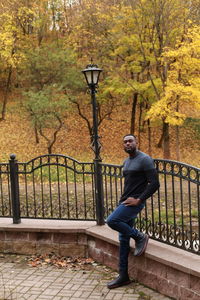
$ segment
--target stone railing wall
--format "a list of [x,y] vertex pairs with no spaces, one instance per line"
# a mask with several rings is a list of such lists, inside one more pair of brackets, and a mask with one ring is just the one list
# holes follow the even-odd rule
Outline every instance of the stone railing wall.
[[[29,255],[47,253],[53,252],[59,255],[68,256],[90,257],[99,262],[116,270],[118,267],[118,238],[117,234],[106,226],[97,226],[95,222],[77,221],[30,220],[24,219],[21,224],[13,224],[10,218],[0,219],[0,252],[7,253],[12,253]],[[136,258],[130,254],[129,259],[129,268],[130,276],[141,283],[163,294],[179,300],[200,300],[200,261],[199,256],[171,246],[163,244],[154,240],[150,240],[145,255]],[[134,249],[134,243],[130,246]]]

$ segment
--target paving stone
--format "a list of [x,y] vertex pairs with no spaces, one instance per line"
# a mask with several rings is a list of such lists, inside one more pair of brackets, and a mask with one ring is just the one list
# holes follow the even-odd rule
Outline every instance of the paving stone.
[[38,297],[38,295],[31,295],[27,293],[27,294],[23,296],[25,300],[36,300]]
[[39,295],[41,296],[38,296],[37,300],[50,300],[54,299],[54,296],[51,296],[47,295],[49,296],[43,295]]
[[18,293],[22,294],[26,294],[30,289],[30,287],[28,286],[17,286]]
[[57,296],[61,296],[64,297],[64,296],[68,297],[72,297],[74,293],[74,291],[68,291],[63,289],[63,290],[60,291]]
[[110,274],[104,273],[104,268],[99,266],[98,268],[93,267],[89,270],[84,271],[80,270],[56,269],[56,267],[50,266],[45,266],[33,268],[25,264],[22,266],[16,263],[2,263],[1,260],[0,269],[0,299],[4,297],[8,300],[48,300],[117,300],[139,300],[141,293],[144,295],[143,299],[156,300],[168,300],[171,299],[139,284],[134,282],[127,286],[111,290],[107,289],[107,283],[110,279],[115,277],[116,273],[111,271]]

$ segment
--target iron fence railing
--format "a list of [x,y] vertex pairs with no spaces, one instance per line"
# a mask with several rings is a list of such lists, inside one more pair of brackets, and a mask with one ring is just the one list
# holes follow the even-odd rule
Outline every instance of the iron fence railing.
[[[146,201],[146,206],[137,219],[137,227],[146,232],[154,239],[176,246],[180,248],[200,254],[200,195],[199,191],[200,187],[200,183],[199,179],[200,175],[200,169],[189,165],[174,161],[167,160],[155,159],[155,164],[158,171],[160,183],[160,188],[151,198]],[[102,171],[104,186],[105,217],[107,217],[116,206],[119,200],[122,190],[123,185],[122,166],[102,164]]]
[[[123,188],[123,181],[122,166],[109,164],[99,163],[98,173],[98,178],[95,177],[95,164],[91,162],[82,163],[68,156],[51,154],[53,155],[44,155],[33,159],[25,163],[17,162],[16,158],[12,154],[9,163],[0,163],[0,217],[12,217],[14,223],[19,223],[21,218],[63,219],[72,220],[98,220],[98,210],[102,210],[97,199],[98,194],[97,185],[100,181],[102,185],[104,204],[104,211],[101,215],[106,219],[109,214],[113,211],[118,204]],[[160,183],[160,188],[151,198],[147,200],[145,208],[136,220],[138,229],[147,232],[152,238],[160,241],[195,253],[200,254],[200,192],[199,194],[200,184],[199,177],[200,173],[200,169],[189,165],[174,161],[167,160],[155,159],[155,165],[158,171]]]
[[[19,218],[35,218],[81,220],[96,220],[95,209],[94,184],[94,168],[93,163],[81,163],[71,157],[51,154],[53,155],[44,155],[33,159],[26,163],[16,162],[15,156],[11,156],[9,164],[0,164],[0,197],[1,201],[0,216],[7,217],[15,217],[15,224]],[[14,181],[13,188],[15,188],[14,192],[11,186],[11,181]],[[12,209],[14,202],[15,204]]]

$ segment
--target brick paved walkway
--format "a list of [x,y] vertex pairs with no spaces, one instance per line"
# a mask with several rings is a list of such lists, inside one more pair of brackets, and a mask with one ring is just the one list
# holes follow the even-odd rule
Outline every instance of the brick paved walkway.
[[108,290],[106,286],[107,282],[115,277],[116,273],[103,266],[96,264],[85,270],[78,268],[74,270],[61,268],[59,269],[54,266],[49,266],[31,267],[15,258],[12,262],[6,261],[4,255],[0,260],[0,300],[26,300],[48,300],[78,300],[87,299],[94,300],[98,299],[131,300],[164,300],[171,299],[152,291],[152,290],[134,282],[127,286],[118,289]]

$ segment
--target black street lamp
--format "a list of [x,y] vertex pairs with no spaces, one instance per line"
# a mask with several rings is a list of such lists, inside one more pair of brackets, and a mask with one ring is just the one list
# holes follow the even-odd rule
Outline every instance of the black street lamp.
[[99,69],[97,65],[93,64],[90,64],[82,71],[84,75],[90,91],[91,95],[92,104],[93,112],[93,127],[92,144],[92,148],[95,154],[94,165],[95,190],[96,209],[97,223],[99,225],[103,225],[105,224],[104,219],[104,200],[103,193],[102,174],[102,170],[100,153],[101,145],[99,140],[98,131],[98,106],[96,100],[96,91],[100,74],[102,71],[102,69]]
[[85,69],[82,71],[85,77],[87,83],[90,90],[92,100],[93,114],[93,129],[92,144],[92,148],[95,153],[95,159],[101,159],[100,156],[100,151],[101,147],[98,134],[98,107],[96,101],[96,90],[98,83],[99,77],[102,70],[98,68],[98,66],[94,64],[88,64]]

